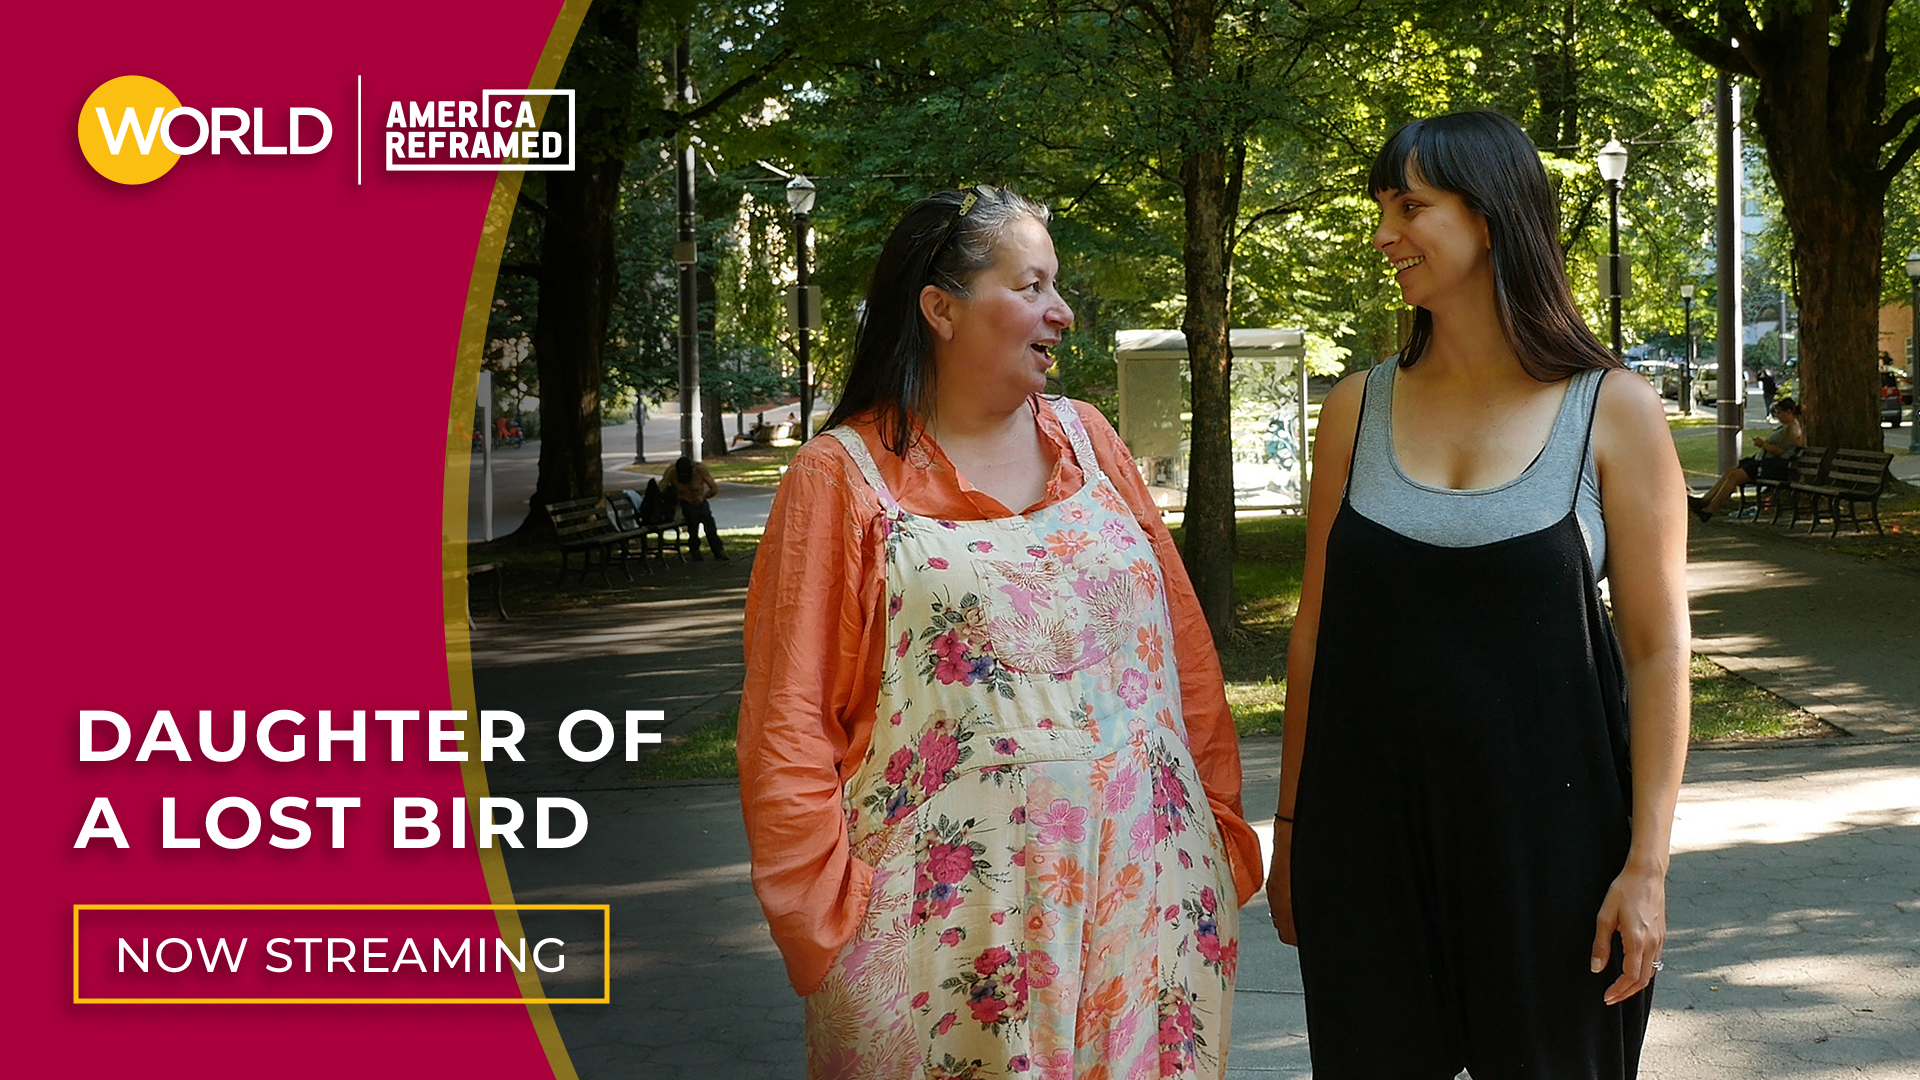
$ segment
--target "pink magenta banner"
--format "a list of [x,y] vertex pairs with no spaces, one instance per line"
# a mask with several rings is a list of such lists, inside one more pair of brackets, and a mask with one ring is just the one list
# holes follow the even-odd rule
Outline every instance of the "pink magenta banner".
[[[456,374],[468,304],[503,158],[560,157],[559,134],[520,115],[559,107],[551,95],[507,93],[552,85],[584,4],[525,2],[151,5],[109,0],[90,6],[24,5],[10,12],[26,136],[15,151],[47,177],[16,167],[7,184],[17,240],[7,273],[16,382],[9,425],[16,464],[9,544],[16,587],[10,667],[21,695],[10,725],[23,742],[5,799],[22,832],[9,876],[22,943],[10,993],[8,1073],[20,1076],[541,1077],[554,1075],[533,997],[563,938],[583,964],[602,965],[604,910],[519,911],[487,868],[501,838],[475,836],[461,810],[480,758],[459,633],[450,641],[443,544],[450,436],[467,439]],[[572,825],[564,807],[543,808],[542,825],[563,836]],[[389,168],[409,161],[469,164],[461,170]],[[531,799],[516,812],[533,847]]]

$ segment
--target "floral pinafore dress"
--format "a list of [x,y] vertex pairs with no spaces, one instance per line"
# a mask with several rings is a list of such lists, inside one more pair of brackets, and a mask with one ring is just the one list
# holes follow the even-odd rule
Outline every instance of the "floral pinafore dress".
[[805,1007],[810,1078],[1034,1077],[1046,1080],[1217,1077],[1224,1071],[1238,943],[1237,897],[1225,850],[1188,749],[1163,576],[1147,537],[1101,468],[1071,402],[1052,401],[1085,478],[1080,492],[1029,515],[983,521],[939,521],[905,512],[888,492],[860,436],[845,428],[833,429],[881,501],[886,566],[886,655],[871,749],[845,782],[845,805],[852,852],[875,868],[867,915]]

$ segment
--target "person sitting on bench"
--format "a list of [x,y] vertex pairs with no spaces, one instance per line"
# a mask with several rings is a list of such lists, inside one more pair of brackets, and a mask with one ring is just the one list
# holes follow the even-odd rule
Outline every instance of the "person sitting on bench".
[[698,562],[702,557],[699,548],[699,527],[704,523],[709,544],[715,559],[728,561],[712,512],[709,500],[719,491],[717,485],[706,465],[682,456],[661,477],[661,486],[671,491],[678,500],[683,517],[689,531],[693,558]]
[[1690,506],[1702,522],[1708,521],[1740,487],[1757,479],[1772,482],[1785,481],[1791,477],[1789,461],[1793,453],[1806,445],[1800,405],[1792,397],[1782,397],[1774,403],[1772,414],[1781,424],[1765,435],[1754,437],[1758,452],[1741,460],[1736,467],[1725,473],[1705,496],[1689,496]]

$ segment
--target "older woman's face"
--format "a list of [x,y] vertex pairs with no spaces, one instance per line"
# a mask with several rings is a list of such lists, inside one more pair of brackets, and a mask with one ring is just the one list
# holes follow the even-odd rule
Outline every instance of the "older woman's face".
[[1016,401],[1045,389],[1045,375],[1054,363],[1051,351],[1074,320],[1074,313],[1057,291],[1058,263],[1050,237],[1042,222],[1024,216],[1008,226],[996,245],[994,263],[969,282],[968,296],[953,298],[945,308],[950,332],[939,351],[943,379],[951,375],[987,391],[1002,390]]
[[1408,189],[1374,193],[1381,210],[1373,244],[1391,261],[1406,303],[1431,309],[1466,289],[1492,287],[1492,268],[1486,217],[1468,208],[1460,195],[1429,186],[1410,164],[1407,173]]

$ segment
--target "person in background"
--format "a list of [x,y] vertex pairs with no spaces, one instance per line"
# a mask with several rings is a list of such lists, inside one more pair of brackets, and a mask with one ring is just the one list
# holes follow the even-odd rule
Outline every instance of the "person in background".
[[1780,481],[1789,479],[1791,472],[1790,461],[1792,454],[1806,445],[1802,420],[1802,409],[1794,398],[1786,397],[1775,402],[1771,410],[1779,425],[1766,434],[1754,438],[1758,453],[1745,458],[1721,477],[1705,496],[1689,496],[1690,507],[1702,522],[1708,521],[1740,487],[1755,480]]
[[682,515],[690,532],[692,552],[695,562],[702,559],[699,547],[699,532],[703,523],[714,558],[720,561],[728,561],[710,505],[710,500],[719,489],[706,465],[682,455],[661,477],[661,486],[669,490],[679,502]]
[[1771,370],[1766,368],[1761,368],[1758,375],[1765,409],[1771,415],[1773,411],[1773,405],[1777,391],[1777,381]]

